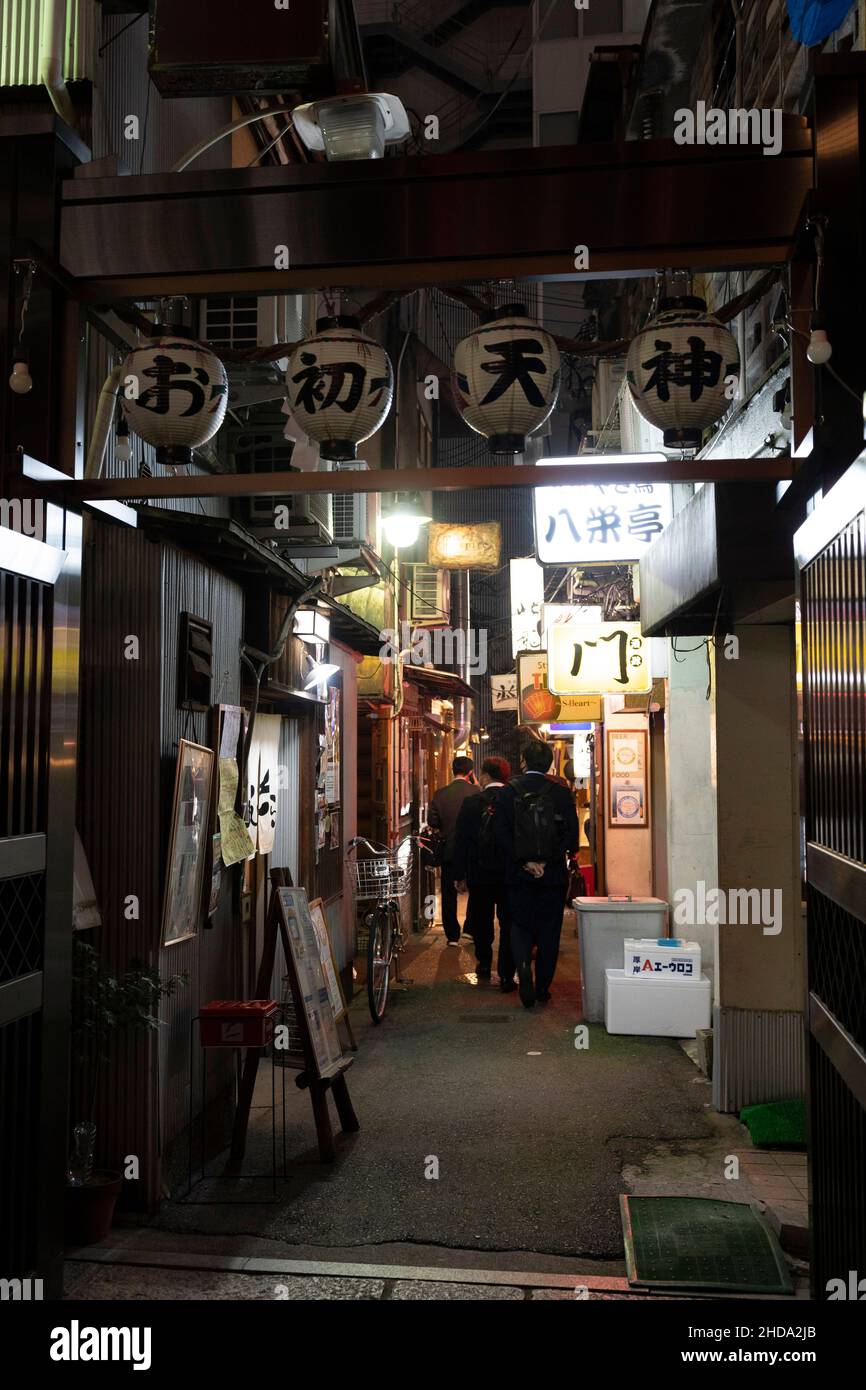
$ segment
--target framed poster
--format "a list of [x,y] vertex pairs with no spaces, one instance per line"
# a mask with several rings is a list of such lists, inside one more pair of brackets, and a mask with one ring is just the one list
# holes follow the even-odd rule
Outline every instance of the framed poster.
[[608,827],[613,828],[647,828],[649,820],[647,768],[647,729],[607,729]]
[[318,940],[305,888],[279,888],[277,892],[278,906],[283,916],[288,936],[301,1005],[318,1074],[321,1080],[334,1075],[341,1070],[343,1056],[332,1005],[322,965]]
[[319,953],[326,986],[334,1014],[335,1021],[339,1021],[346,1013],[347,1009],[334,962],[330,934],[326,918],[322,899],[316,899],[309,903],[309,910],[319,947]]
[[210,803],[213,779],[214,755],[212,749],[181,739],[179,744],[162,922],[162,943],[168,945],[188,939],[197,933],[202,914],[202,879],[208,848]]

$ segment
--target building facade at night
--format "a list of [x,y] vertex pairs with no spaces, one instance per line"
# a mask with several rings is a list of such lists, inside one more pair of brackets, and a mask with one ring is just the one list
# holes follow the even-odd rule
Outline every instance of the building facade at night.
[[[0,31],[0,336],[5,362],[0,425],[0,1280],[42,1279],[46,1298],[151,1298],[122,1284],[141,1249],[193,1270],[212,1237],[215,1259],[305,1250],[312,1277],[381,1278],[388,1289],[310,1297],[414,1297],[412,1267],[473,1270],[477,1286],[584,1288],[599,1298],[677,1289],[824,1300],[866,1261],[866,466],[862,343],[866,7],[804,0],[506,0],[317,0],[245,14],[227,1],[6,0]],[[425,835],[461,755],[486,790],[502,758],[515,776],[540,741],[576,815],[551,1003],[482,965],[478,884],[457,883],[465,936],[446,943],[453,842],[438,852]],[[719,1283],[645,1271],[638,1203],[651,1197],[736,1204],[743,1220],[758,1211],[776,1278],[733,1266]],[[649,972],[669,979],[629,981],[629,953]],[[494,1171],[502,1199],[474,1207]],[[539,909],[535,973],[546,950]]]

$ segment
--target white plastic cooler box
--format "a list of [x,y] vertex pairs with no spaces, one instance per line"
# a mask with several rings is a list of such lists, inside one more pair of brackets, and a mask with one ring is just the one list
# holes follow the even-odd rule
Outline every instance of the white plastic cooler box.
[[644,938],[656,939],[666,935],[668,905],[665,901],[650,897],[578,897],[572,902],[577,913],[580,950],[583,1005],[583,1017],[586,1022],[603,1022],[605,1017],[605,970],[623,968],[625,941]]
[[654,976],[651,985],[618,969],[608,969],[605,973],[605,1022],[608,1033],[679,1038],[694,1038],[698,1029],[708,1028],[710,1024],[711,1000],[710,980],[705,976],[692,981]]
[[624,944],[624,971],[626,975],[645,981],[656,981],[661,978],[678,981],[696,980],[701,978],[701,949],[699,943],[675,938],[654,939],[627,939]]

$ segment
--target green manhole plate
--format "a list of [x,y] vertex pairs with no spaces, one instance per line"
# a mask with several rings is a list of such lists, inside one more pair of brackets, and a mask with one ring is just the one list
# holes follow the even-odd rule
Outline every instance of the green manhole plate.
[[792,1294],[793,1288],[780,1246],[771,1228],[749,1205],[716,1200],[668,1197],[638,1197],[622,1195],[620,1201],[629,1283],[662,1287],[714,1289],[745,1292]]

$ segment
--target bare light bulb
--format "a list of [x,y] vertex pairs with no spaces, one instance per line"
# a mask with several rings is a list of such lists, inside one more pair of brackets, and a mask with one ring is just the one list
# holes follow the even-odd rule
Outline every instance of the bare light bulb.
[[29,372],[29,365],[26,350],[20,347],[15,350],[13,358],[13,365],[12,372],[9,378],[9,385],[13,392],[22,395],[27,393],[33,388],[33,380]]
[[826,331],[822,328],[812,328],[806,352],[807,359],[814,365],[822,365],[829,361],[832,354],[832,345],[829,340]]
[[114,450],[115,458],[120,461],[128,461],[132,456],[132,448],[130,436],[129,427],[125,420],[121,420],[118,424],[115,439],[115,446]]

